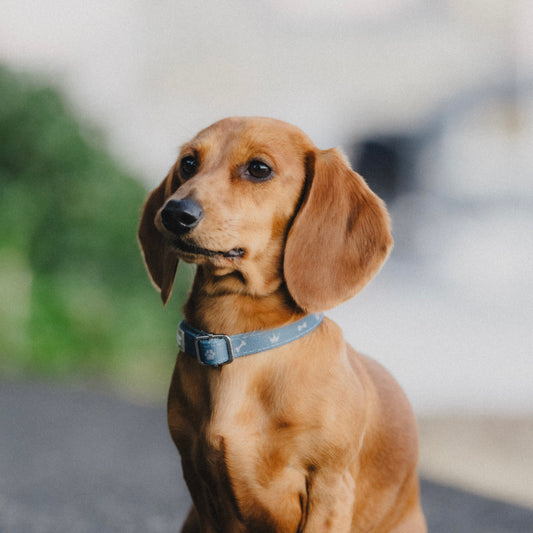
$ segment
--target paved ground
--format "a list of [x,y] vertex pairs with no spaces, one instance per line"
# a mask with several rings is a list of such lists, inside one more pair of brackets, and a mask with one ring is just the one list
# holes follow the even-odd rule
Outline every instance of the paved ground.
[[[0,533],[110,533],[114,532],[153,533],[176,532],[188,506],[188,495],[180,476],[178,456],[167,433],[164,410],[128,404],[109,395],[78,391],[62,387],[0,382]],[[424,506],[431,533],[531,533],[533,529],[533,510],[510,505],[424,480],[422,488]]]

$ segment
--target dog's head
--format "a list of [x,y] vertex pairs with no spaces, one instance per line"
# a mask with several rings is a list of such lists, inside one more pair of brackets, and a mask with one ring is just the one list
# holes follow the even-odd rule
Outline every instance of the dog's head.
[[169,298],[179,258],[200,265],[218,279],[231,278],[233,290],[257,296],[266,295],[284,286],[298,307],[307,312],[326,310],[354,296],[378,271],[392,247],[389,217],[384,205],[336,149],[320,151],[301,130],[284,122],[262,118],[229,118],[213,124],[183,146],[178,159],[164,180],[150,195],[144,207],[139,230],[139,239],[149,273],[164,302]]

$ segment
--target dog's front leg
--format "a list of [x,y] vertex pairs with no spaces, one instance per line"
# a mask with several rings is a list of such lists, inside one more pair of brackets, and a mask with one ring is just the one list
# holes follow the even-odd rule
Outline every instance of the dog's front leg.
[[309,478],[308,489],[307,515],[302,532],[309,533],[324,533],[329,532],[346,533],[351,531],[355,498],[355,482],[349,470],[340,471],[332,471],[326,469],[317,471]]

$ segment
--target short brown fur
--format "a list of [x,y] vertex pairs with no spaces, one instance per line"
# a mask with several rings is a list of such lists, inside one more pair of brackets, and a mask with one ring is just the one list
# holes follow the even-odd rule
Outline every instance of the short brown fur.
[[[416,468],[418,452],[416,428],[410,404],[397,383],[379,364],[355,352],[344,340],[340,328],[328,318],[311,334],[278,348],[238,359],[222,368],[203,367],[181,351],[178,356],[168,398],[168,426],[182,457],[183,472],[194,503],[182,528],[182,533],[310,532],[423,533],[426,527],[419,500]],[[302,131],[291,125],[268,118],[230,118],[213,124],[184,146],[177,163],[146,202],[138,233],[148,271],[164,302],[169,298],[179,258],[198,265],[192,291],[185,308],[186,321],[199,329],[228,335],[278,327],[300,319],[308,313],[326,310],[356,295],[380,269],[392,246],[389,218],[385,207],[337,150],[319,151]],[[183,252],[174,246],[175,238],[161,223],[161,211],[169,200],[192,198],[200,205],[205,216],[184,239],[201,248],[218,252],[243,249],[242,257]],[[272,178],[259,184],[243,177],[242,169],[253,159],[260,159],[273,170]],[[193,153],[200,159],[197,173],[186,181],[179,175],[179,160]]]

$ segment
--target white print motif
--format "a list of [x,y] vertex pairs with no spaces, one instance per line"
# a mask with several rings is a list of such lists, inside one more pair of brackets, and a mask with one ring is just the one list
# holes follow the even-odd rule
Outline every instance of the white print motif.
[[270,337],[269,338],[269,339],[272,344],[278,341],[279,341],[280,337],[279,334],[275,334]]
[[234,348],[234,350],[238,353],[239,353],[242,347],[246,346],[246,342],[243,340],[242,340],[239,346]]
[[307,324],[305,321],[302,325],[298,325],[297,327],[298,331],[300,331],[305,328],[307,328]]
[[211,349],[209,349],[204,353],[206,360],[211,361],[215,359],[216,355],[215,351]]

